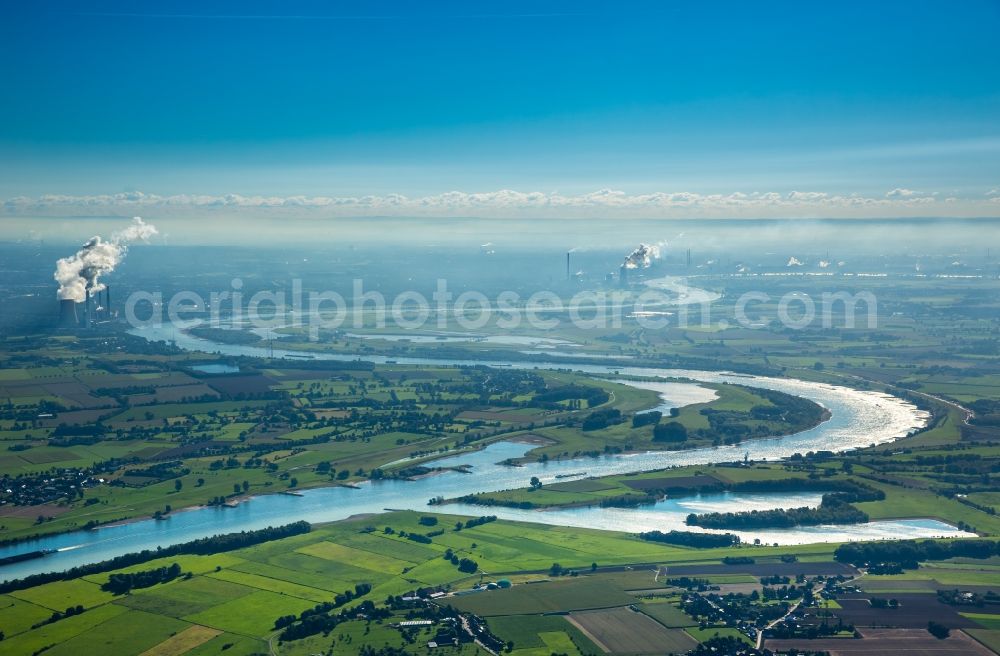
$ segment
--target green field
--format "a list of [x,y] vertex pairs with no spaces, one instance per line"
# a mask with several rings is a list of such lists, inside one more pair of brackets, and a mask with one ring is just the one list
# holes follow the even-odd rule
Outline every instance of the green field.
[[[515,653],[536,655],[555,646],[572,654],[600,653],[582,633],[560,616],[542,613],[605,608],[623,608],[632,604],[667,628],[692,625],[668,600],[642,600],[628,591],[664,587],[655,581],[655,566],[590,572],[592,562],[604,567],[620,563],[715,563],[731,549],[702,550],[653,544],[625,534],[496,521],[460,531],[447,530],[427,546],[398,538],[398,531],[421,531],[420,513],[397,512],[317,527],[309,533],[212,556],[185,556],[156,560],[122,570],[134,573],[176,562],[193,575],[118,596],[99,590],[108,573],[46,584],[0,596],[0,629],[5,632],[4,653],[29,654],[49,645],[59,645],[59,653],[161,654],[166,653],[215,654],[266,652],[266,641],[275,636],[274,622],[279,616],[299,613],[361,582],[375,586],[368,598],[381,604],[387,595],[404,595],[422,587],[462,593],[480,582],[506,577],[516,582],[512,588],[448,596],[447,603],[461,610],[482,614],[500,638],[515,643]],[[295,656],[333,648],[336,654],[349,654],[354,640],[405,644],[401,632],[386,625],[352,621],[341,624],[329,637],[316,636],[274,645],[277,654]],[[829,544],[788,548],[742,547],[740,553],[771,560],[791,550],[803,559],[829,557]],[[446,548],[478,562],[482,571],[466,575],[440,556]],[[52,612],[80,604],[86,607],[84,613],[32,629]],[[544,572],[556,561],[580,575],[553,577]],[[455,516],[440,516],[439,526],[454,526]],[[476,653],[466,645],[462,653]],[[424,631],[427,641],[434,633]]]

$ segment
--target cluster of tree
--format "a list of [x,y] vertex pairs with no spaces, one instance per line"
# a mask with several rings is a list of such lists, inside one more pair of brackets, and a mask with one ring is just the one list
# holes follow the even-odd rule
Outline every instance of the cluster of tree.
[[884,609],[889,608],[894,609],[899,607],[899,603],[897,599],[893,598],[889,599],[876,597],[869,598],[869,603],[872,608]]
[[32,575],[24,578],[0,582],[0,594],[32,587],[53,581],[68,580],[129,567],[156,559],[185,554],[206,555],[225,552],[306,533],[311,530],[311,525],[305,521],[298,521],[286,525],[236,533],[222,534],[165,547],[126,554],[104,561],[75,567],[59,572],[50,572]]
[[549,570],[549,575],[555,577],[567,575],[575,575],[576,573],[573,569],[565,568],[558,563],[553,563]]
[[366,595],[371,591],[372,585],[368,583],[360,583],[355,585],[355,589],[336,594],[332,602],[324,602],[304,611],[297,617],[293,615],[285,615],[275,619],[274,628],[279,629],[287,627],[295,623],[304,621],[311,617],[327,615],[332,611],[356,599]]
[[174,563],[170,566],[130,573],[115,573],[111,574],[108,581],[101,586],[102,590],[118,595],[126,594],[133,589],[147,588],[157,584],[168,582],[182,576],[180,564]]
[[413,652],[409,651],[404,648],[389,646],[385,646],[378,648],[368,645],[364,645],[358,652],[359,656],[417,656]]
[[456,523],[455,531],[459,531],[463,528],[467,529],[497,521],[497,516],[490,515],[488,516],[482,516],[468,520],[463,524],[460,522]]
[[[327,635],[339,624],[344,621],[355,619],[361,615],[370,620],[384,620],[391,616],[391,611],[387,608],[377,608],[371,600],[365,600],[357,606],[343,609],[338,614],[330,614],[330,610],[310,612],[316,609],[305,610],[297,620],[293,618],[290,623],[284,625],[284,629],[279,636],[279,641],[283,642],[300,639],[319,634]],[[289,616],[285,616],[278,621],[287,622]],[[276,622],[275,628],[283,628]],[[322,603],[317,608],[327,605]]]
[[842,544],[834,552],[835,561],[866,567],[882,564],[895,564],[900,569],[917,569],[920,561],[936,561],[956,557],[984,559],[1000,554],[1000,541],[986,540],[959,540],[951,542],[923,541],[906,540],[891,542],[854,542]]
[[783,600],[796,600],[804,597],[808,592],[807,588],[794,585],[783,585],[779,586],[763,586],[761,591],[760,596],[765,602],[769,602]]
[[432,538],[428,535],[416,533],[409,533],[405,531],[400,531],[399,535],[408,539],[409,540],[422,544],[428,544],[432,543]]
[[183,466],[183,461],[171,461],[157,463],[143,468],[129,469],[123,472],[123,476],[149,480],[137,481],[127,481],[125,485],[137,487],[142,487],[151,484],[166,480],[179,478],[190,473],[190,469]]
[[594,407],[610,401],[610,394],[602,388],[593,386],[572,384],[550,389],[540,393],[536,393],[533,399],[534,405],[555,404],[565,400],[580,399],[587,401],[587,407]]
[[730,565],[747,565],[755,563],[755,559],[751,557],[741,556],[727,556],[722,559],[723,564]]
[[583,421],[581,427],[583,431],[590,431],[602,429],[615,424],[621,423],[623,419],[621,411],[616,408],[606,408],[590,413]]
[[455,554],[451,548],[448,548],[443,556],[444,559],[447,560],[457,567],[459,571],[470,574],[476,572],[478,569],[478,563],[472,559],[466,558],[460,558]]
[[712,548],[734,546],[740,544],[739,536],[731,534],[725,534],[703,533],[672,530],[666,533],[655,531],[640,533],[639,537],[644,540],[674,545],[698,548]]
[[787,509],[759,510],[720,513],[690,514],[686,519],[687,524],[706,528],[725,529],[784,528],[798,526],[828,524],[850,524],[867,522],[869,518],[867,514],[833,495],[824,495],[823,500],[817,508],[804,507]]
[[[764,437],[772,435],[794,433],[814,426],[824,420],[827,411],[817,404],[806,399],[776,391],[737,386],[759,396],[766,398],[772,405],[755,405],[749,411],[731,410],[721,410],[711,407],[703,408],[700,412],[709,423],[709,429],[697,429],[694,433],[697,437],[708,438],[729,444],[737,443],[751,437]],[[769,424],[781,423],[780,428]]]
[[108,431],[100,421],[91,424],[81,425],[68,425],[64,423],[59,424],[51,433],[51,437],[89,437],[94,436],[101,437]]
[[189,329],[188,332],[195,336],[200,338],[223,343],[240,345],[253,344],[261,341],[261,337],[250,330],[230,329],[217,328],[208,326],[198,326]]
[[678,443],[685,442],[688,438],[688,432],[686,427],[682,423],[672,421],[662,424],[658,424],[654,427],[653,434],[653,442]]
[[644,426],[658,424],[662,417],[662,412],[654,410],[649,412],[634,414],[632,420],[632,428],[640,428]]
[[974,424],[984,426],[1000,426],[1000,401],[991,399],[979,399],[969,404],[975,415],[970,421]]
[[681,588],[687,590],[691,590],[706,591],[710,589],[711,585],[710,580],[683,576],[681,577],[669,578],[664,580],[665,585]]
[[90,446],[98,443],[103,439],[103,435],[79,435],[70,437],[54,437],[48,440],[47,445],[55,447]]
[[[790,622],[779,622],[765,632],[768,639],[805,639],[810,640],[838,634],[842,632],[853,632],[857,638],[854,625],[845,623],[839,617],[837,623],[801,624]],[[809,652],[801,651],[789,651],[787,656],[802,655],[814,653],[824,655],[828,652]]]
[[648,494],[633,494],[629,493],[621,496],[609,497],[602,500],[599,505],[603,507],[633,508],[645,505],[651,505],[656,503],[659,499],[656,495]]
[[937,590],[937,597],[940,602],[950,605],[958,606],[960,605],[981,607],[987,604],[993,605],[1000,604],[1000,594],[990,590],[983,594],[964,591],[958,589],[944,590]]
[[734,492],[747,492],[751,493],[778,492],[827,491],[829,496],[849,503],[882,500],[886,497],[883,491],[859,482],[849,479],[838,480],[791,477],[793,478],[775,479],[749,480],[730,484],[727,489]]
[[936,638],[942,640],[948,638],[950,634],[950,629],[946,626],[932,620],[928,622],[927,631]]

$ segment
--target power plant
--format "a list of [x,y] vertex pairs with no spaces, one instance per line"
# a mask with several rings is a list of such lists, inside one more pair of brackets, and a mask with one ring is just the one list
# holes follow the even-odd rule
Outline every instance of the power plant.
[[[108,321],[114,317],[110,309],[110,289],[100,281],[101,276],[111,273],[126,255],[130,243],[137,241],[146,241],[158,232],[155,226],[146,223],[139,217],[134,217],[131,225],[112,234],[110,240],[105,241],[99,236],[91,237],[75,254],[57,260],[54,278],[59,284],[57,296],[60,300],[59,327],[63,329],[83,328],[88,330],[96,322]],[[78,317],[77,304],[83,304],[82,317]],[[101,297],[102,290],[104,294],[103,303]]]
[[[103,290],[93,294],[88,288],[82,303],[70,298],[59,299],[59,316],[57,327],[61,330],[91,329],[95,323],[101,323],[109,321],[115,318],[115,314],[111,311],[110,287],[105,286]],[[82,309],[78,312],[77,307],[83,305]]]

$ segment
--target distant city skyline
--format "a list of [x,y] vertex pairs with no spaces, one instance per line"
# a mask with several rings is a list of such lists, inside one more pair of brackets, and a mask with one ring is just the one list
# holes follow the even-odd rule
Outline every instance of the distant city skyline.
[[0,106],[0,216],[130,215],[403,216],[698,218],[1000,217],[1000,4],[991,1],[862,3],[607,2],[209,2],[135,3],[113,1],[9,3],[0,10],[0,66],[7,92]]

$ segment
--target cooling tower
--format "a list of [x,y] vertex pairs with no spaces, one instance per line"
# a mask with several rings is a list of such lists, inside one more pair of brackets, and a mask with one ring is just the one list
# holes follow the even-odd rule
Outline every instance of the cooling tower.
[[59,316],[58,327],[62,329],[75,329],[79,327],[79,322],[76,310],[76,302],[71,299],[61,299],[59,303]]

